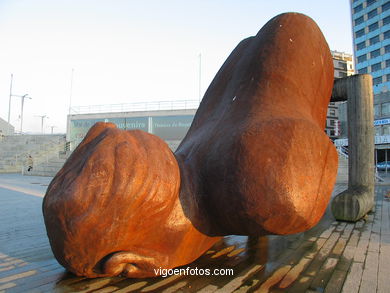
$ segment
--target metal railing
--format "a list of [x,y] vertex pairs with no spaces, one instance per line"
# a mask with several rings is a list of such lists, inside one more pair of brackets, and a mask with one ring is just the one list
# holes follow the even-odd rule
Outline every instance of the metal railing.
[[346,147],[342,146],[337,146],[336,148],[339,154],[343,156],[344,158],[348,159],[348,149]]
[[[344,158],[348,160],[349,156],[348,155],[348,149],[346,147],[342,146],[337,146],[336,148],[339,154],[344,157]],[[384,182],[384,180],[383,178],[379,176],[377,167],[376,169],[375,167],[375,178],[377,181],[378,182]]]
[[70,108],[70,114],[77,114],[100,113],[122,112],[145,111],[170,110],[175,110],[198,109],[200,101],[196,100],[176,100],[174,101],[167,101],[145,102],[141,102],[121,104],[92,105],[88,106],[75,106]]

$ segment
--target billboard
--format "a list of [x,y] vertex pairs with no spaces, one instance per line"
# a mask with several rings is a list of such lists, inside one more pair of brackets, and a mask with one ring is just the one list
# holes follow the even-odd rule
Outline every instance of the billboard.
[[128,130],[139,129],[154,134],[167,141],[171,140],[180,141],[184,138],[191,125],[194,115],[177,115],[175,116],[154,116],[132,117],[107,118],[75,119],[70,120],[70,133],[71,148],[72,150],[80,143],[87,133],[90,128],[97,122],[111,122],[117,125],[118,128]]
[[82,140],[93,125],[98,122],[110,122],[116,124],[117,127],[121,129],[131,130],[138,129],[145,131],[148,131],[148,117],[126,117],[124,118],[109,118],[87,119],[75,119],[70,121],[70,139],[74,149]]
[[190,127],[194,116],[192,115],[184,115],[182,116],[168,116],[152,117],[152,133],[156,135],[165,140],[181,140],[184,138]]

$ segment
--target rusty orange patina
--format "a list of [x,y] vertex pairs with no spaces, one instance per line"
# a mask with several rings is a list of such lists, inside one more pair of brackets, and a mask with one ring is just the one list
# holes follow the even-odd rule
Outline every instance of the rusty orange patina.
[[329,201],[337,173],[337,152],[324,131],[327,109],[333,85],[333,64],[328,46],[319,28],[309,17],[295,13],[286,13],[273,18],[256,35],[241,42],[228,58],[207,90],[188,133],[174,155],[166,143],[156,136],[140,131],[127,131],[118,129],[112,123],[98,123],[90,129],[87,135],[52,181],[44,198],[43,211],[48,235],[54,255],[63,266],[78,275],[90,277],[124,275],[131,277],[155,276],[157,268],[172,268],[192,262],[224,235],[235,234],[248,235],[289,234],[304,231],[314,226],[321,218]]

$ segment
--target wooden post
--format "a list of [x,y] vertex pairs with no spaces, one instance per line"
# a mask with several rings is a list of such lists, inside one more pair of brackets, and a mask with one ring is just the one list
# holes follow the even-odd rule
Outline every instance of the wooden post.
[[370,211],[373,207],[374,203],[374,184],[375,186],[374,151],[373,100],[372,77],[366,73],[362,75],[355,75],[338,80],[334,88],[332,96],[347,97],[348,117],[349,178],[348,189],[335,197],[332,202],[332,212],[336,219],[348,221],[357,221]]

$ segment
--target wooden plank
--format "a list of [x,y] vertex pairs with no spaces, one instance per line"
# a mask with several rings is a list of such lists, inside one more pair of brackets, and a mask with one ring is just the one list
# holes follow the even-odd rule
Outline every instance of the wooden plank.
[[298,264],[292,267],[292,268],[286,275],[281,282],[281,285],[280,283],[279,288],[285,289],[285,288],[289,287],[292,283],[296,281],[300,275],[304,270],[309,265],[312,260],[312,259],[303,257]]
[[333,273],[334,269],[336,266],[338,262],[338,258],[337,258],[330,257],[326,259],[324,263],[316,274],[310,286],[310,289],[312,289],[318,292],[318,291],[323,292],[327,284]]
[[372,252],[368,251],[363,271],[360,288],[359,292],[363,293],[368,292],[366,293],[376,292],[377,286],[377,275],[378,271],[379,253],[377,252]]
[[342,290],[343,293],[354,293],[359,291],[360,284],[363,271],[363,263],[357,262],[353,262],[355,263],[352,263],[351,269],[348,274],[344,284]]
[[333,273],[325,288],[324,293],[336,293],[341,292],[343,284],[347,275],[347,272],[345,271],[335,269]]
[[378,284],[377,293],[383,293],[388,292],[390,287],[390,280],[389,276],[390,268],[390,233],[389,212],[390,202],[383,199],[382,202],[382,208],[381,210],[382,214],[381,223],[380,246],[379,262],[378,275]]
[[0,279],[0,284],[3,283],[5,283],[17,280],[17,279],[24,278],[28,276],[30,276],[35,274],[38,272],[35,270],[29,270],[31,271],[27,271],[20,273],[16,274],[1,278]]
[[215,291],[215,292],[220,293],[228,292],[232,292],[241,286],[242,286],[245,281],[256,273],[263,269],[263,265],[253,265],[239,275],[238,276],[234,276],[234,279],[221,288]]
[[313,261],[305,271],[305,275],[315,276],[332,250],[334,246],[340,235],[341,234],[337,232],[333,232],[332,234],[325,243],[316,256]]
[[284,265],[286,266],[283,266],[274,272],[270,278],[269,278],[264,282],[261,285],[255,292],[260,293],[270,292],[269,291],[271,287],[272,287],[281,281],[289,271],[291,268],[292,267],[288,265]]

